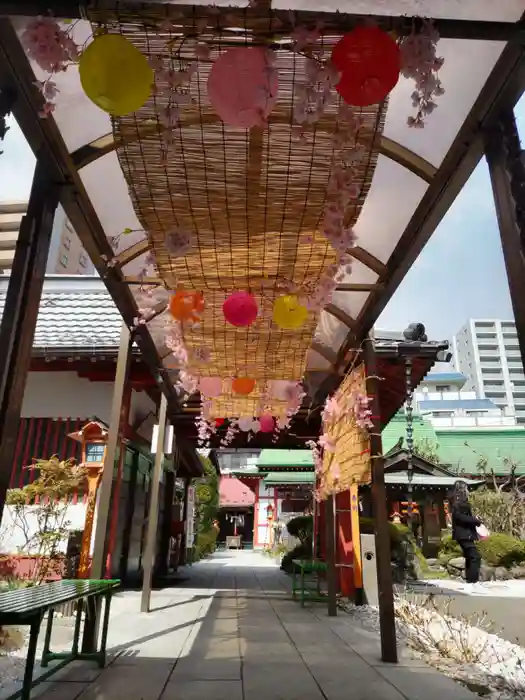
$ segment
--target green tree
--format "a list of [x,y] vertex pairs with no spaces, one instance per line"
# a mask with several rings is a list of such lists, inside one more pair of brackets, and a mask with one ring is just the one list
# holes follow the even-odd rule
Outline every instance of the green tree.
[[429,438],[421,438],[414,441],[413,453],[419,457],[437,465],[440,463],[439,452],[439,444],[430,440]]
[[33,482],[21,488],[8,490],[5,503],[12,508],[13,519],[24,537],[24,543],[19,548],[19,553],[35,555],[35,567],[31,578],[33,582],[38,584],[45,580],[55,565],[60,551],[60,546],[69,534],[70,522],[66,519],[68,499],[85,481],[87,471],[77,465],[75,460],[61,460],[55,455],[47,460],[36,460],[34,464],[25,468],[38,470],[38,476]]
[[219,506],[219,477],[215,468],[209,459],[202,456],[200,456],[204,471],[203,477],[195,481],[196,527],[196,533],[195,554],[197,558],[214,551],[217,535],[217,530],[214,523],[217,517]]

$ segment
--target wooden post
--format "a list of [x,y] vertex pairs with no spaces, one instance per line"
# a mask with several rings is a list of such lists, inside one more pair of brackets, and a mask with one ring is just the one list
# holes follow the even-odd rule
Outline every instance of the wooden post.
[[145,551],[143,559],[143,582],[141,600],[141,612],[150,612],[150,603],[154,562],[156,549],[158,518],[158,511],[160,480],[164,455],[164,445],[166,429],[167,401],[165,394],[162,394],[161,398],[159,414],[159,425],[154,467],[150,488],[150,502],[149,507]]
[[325,502],[326,550],[327,580],[328,612],[328,616],[337,616],[337,573],[335,565],[335,498],[333,495],[329,495]]
[[351,528],[353,548],[353,569],[355,592],[356,604],[361,604],[363,601],[363,585],[361,551],[359,512],[359,504],[358,483],[351,483],[350,488]]
[[370,444],[372,480],[371,489],[373,512],[378,586],[381,650],[383,662],[398,663],[397,650],[390,544],[390,538],[387,505],[387,498],[384,475],[384,459],[382,453],[381,424],[379,393],[379,381],[377,377],[377,360],[373,340],[369,337],[364,344],[364,358],[367,380],[367,393],[371,400],[370,405],[372,416],[373,426],[370,431]]
[[103,465],[92,466],[87,468],[87,478],[88,488],[86,514],[85,519],[78,570],[78,578],[87,579],[90,575],[90,553],[98,489],[102,475]]
[[169,567],[169,557],[170,541],[172,533],[173,513],[173,502],[175,490],[175,471],[167,471],[165,474],[164,500],[162,530],[160,545],[160,559],[159,574],[164,576],[167,575]]
[[510,108],[502,112],[496,123],[485,135],[486,156],[490,174],[501,241],[522,361],[525,367],[525,159],[521,147],[513,110]]
[[21,222],[0,328],[0,523],[2,517],[14,456],[27,375],[30,365],[33,341],[44,280],[55,212],[58,204],[60,188],[38,158],[27,211]]
[[90,577],[94,579],[103,579],[105,564],[106,545],[111,497],[117,450],[121,442],[121,412],[125,386],[127,378],[131,354],[130,350],[131,338],[128,327],[124,324],[122,326],[112,401],[108,439],[105,455],[103,471],[99,491],[98,504],[95,521],[95,534]]

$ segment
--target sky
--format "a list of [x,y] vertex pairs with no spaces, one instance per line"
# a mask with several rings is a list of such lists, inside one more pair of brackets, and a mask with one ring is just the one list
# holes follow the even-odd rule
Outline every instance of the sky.
[[[402,331],[409,323],[420,322],[425,325],[430,340],[448,340],[471,318],[513,318],[487,165],[484,159],[477,168],[394,295],[376,324],[379,329]],[[0,201],[28,199],[35,159],[16,123],[10,121],[11,127],[0,149],[5,152],[0,157]],[[525,140],[525,95],[515,109],[521,135]]]

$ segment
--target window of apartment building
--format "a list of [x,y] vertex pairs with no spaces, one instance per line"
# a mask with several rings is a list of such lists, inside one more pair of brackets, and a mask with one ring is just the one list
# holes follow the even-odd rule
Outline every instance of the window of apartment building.
[[467,417],[476,417],[483,416],[485,413],[485,411],[477,410],[468,410],[465,412]]
[[63,245],[66,250],[69,250],[71,246],[71,239],[69,236],[65,236],[63,240]]
[[65,223],[65,227],[69,232],[74,233],[74,230],[70,222],[66,219]]
[[87,267],[88,262],[87,255],[83,253],[81,253],[79,257],[79,263],[83,268]]
[[439,392],[449,392],[451,389],[450,385],[436,385],[436,391]]
[[484,329],[489,328],[494,329],[494,322],[486,321],[476,321],[475,324],[476,329]]
[[448,418],[453,417],[454,413],[453,411],[433,411],[431,415],[435,418]]
[[511,321],[506,321],[508,322],[502,321],[501,324],[502,330],[516,330],[515,322]]
[[68,256],[66,255],[62,255],[60,259],[60,263],[63,267],[67,267],[68,263]]

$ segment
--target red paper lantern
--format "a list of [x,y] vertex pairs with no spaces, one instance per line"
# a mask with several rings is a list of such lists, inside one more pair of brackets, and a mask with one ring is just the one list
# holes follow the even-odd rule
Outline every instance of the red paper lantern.
[[225,419],[223,418],[216,418],[215,421],[215,425],[218,429],[219,428],[225,424]]
[[243,291],[239,291],[231,294],[226,300],[223,305],[223,313],[227,322],[236,327],[242,327],[251,325],[256,319],[258,311],[257,301],[248,293]]
[[254,389],[256,383],[254,379],[250,378],[237,378],[232,381],[232,390],[235,394],[242,395],[249,395]]
[[273,431],[274,427],[274,420],[272,416],[268,414],[263,414],[260,418],[260,431],[264,433],[269,433]]
[[171,297],[169,305],[171,314],[177,321],[198,321],[204,308],[204,299],[202,293],[179,290]]
[[341,38],[332,51],[332,61],[341,74],[340,80],[336,87],[338,92],[347,104],[354,106],[362,107],[380,103],[396,85],[399,78],[401,62],[399,46],[391,36],[377,27],[360,26]]

